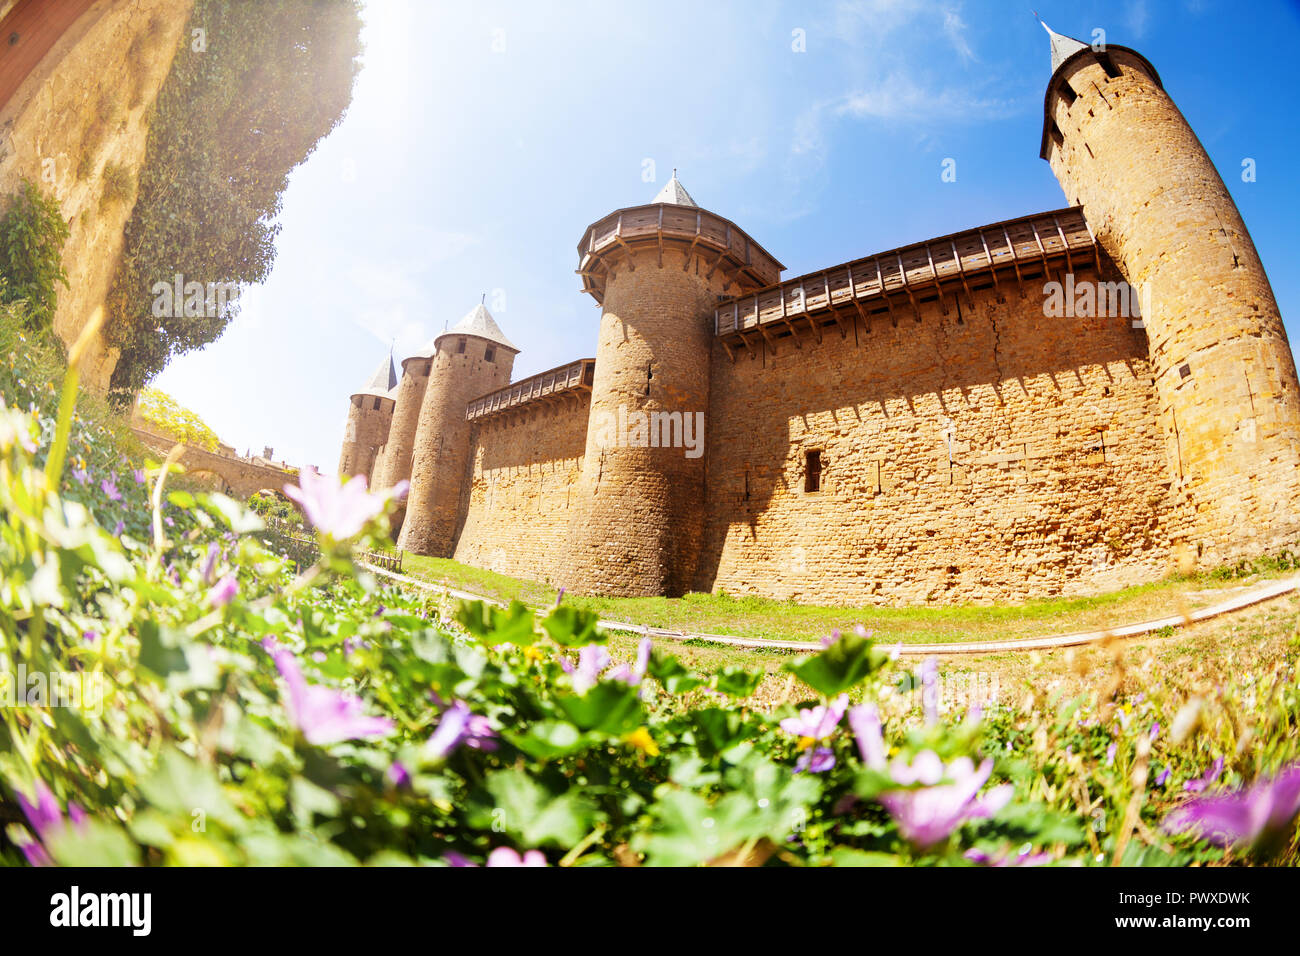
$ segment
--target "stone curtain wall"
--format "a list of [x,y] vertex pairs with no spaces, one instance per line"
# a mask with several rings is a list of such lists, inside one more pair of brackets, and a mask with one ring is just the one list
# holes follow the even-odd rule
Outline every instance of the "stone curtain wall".
[[1169,96],[1162,90],[1139,57],[1113,46],[1105,65],[1089,52],[1063,67],[1048,97],[1050,124],[1044,141],[1049,161],[1069,201],[1082,205],[1099,241],[1133,284],[1148,285],[1152,309],[1146,318],[1159,400],[1157,411],[1179,507],[1172,535],[1202,552],[1202,564],[1210,565],[1294,544],[1300,533],[1300,396],[1295,367],[1272,290],[1243,221],[1217,170]]
[[588,427],[590,399],[585,395],[566,404],[510,413],[487,419],[475,427],[472,443],[473,471],[467,512],[453,557],[459,561],[505,574],[562,585],[557,572],[567,546],[567,535],[577,496]]
[[[963,294],[960,315],[950,294],[944,316],[938,302],[921,303],[921,320],[904,304],[895,328],[887,314],[873,318],[869,333],[858,318],[846,340],[829,326],[820,345],[806,332],[796,349],[788,336],[755,356],[740,348],[734,365],[715,344],[709,425],[708,524],[697,589],[844,604],[992,601],[1101,591],[1155,578],[1167,570],[1169,551],[1163,525],[1169,479],[1158,429],[1145,334],[1124,318],[1046,318],[1040,278],[1025,281],[1026,295],[1004,279],[1004,305],[993,290],[975,293],[975,308]],[[805,452],[822,451],[822,491],[804,493]],[[1076,280],[1095,279],[1093,272],[1076,269]]]

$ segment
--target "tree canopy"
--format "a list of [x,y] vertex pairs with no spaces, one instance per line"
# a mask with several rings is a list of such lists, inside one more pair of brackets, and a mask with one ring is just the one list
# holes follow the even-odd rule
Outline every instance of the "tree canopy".
[[155,104],[135,208],[125,230],[124,253],[107,300],[107,341],[122,351],[111,384],[120,397],[137,390],[176,356],[216,340],[234,316],[237,305],[224,309],[155,308],[155,285],[175,282],[241,286],[265,280],[273,264],[281,198],[291,172],[340,121],[349,103],[359,66],[361,24],[356,0],[271,0],[234,4],[213,0],[198,0],[180,48]]

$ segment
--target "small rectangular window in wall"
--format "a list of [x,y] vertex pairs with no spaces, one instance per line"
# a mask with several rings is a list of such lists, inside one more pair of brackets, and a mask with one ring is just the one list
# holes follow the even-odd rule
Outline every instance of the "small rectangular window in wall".
[[817,492],[821,491],[822,465],[822,452],[818,449],[805,451],[805,485],[804,489],[806,493]]
[[1097,53],[1097,60],[1109,78],[1113,79],[1120,78],[1122,74],[1120,70],[1115,64],[1108,53]]
[[458,340],[458,345],[457,350],[458,354],[464,353],[466,350],[466,340],[462,338]]
[[1051,136],[1054,142],[1058,147],[1063,146],[1064,138],[1063,134],[1056,122],[1053,120],[1051,123]]
[[381,403],[381,398],[375,397],[373,401],[373,410],[380,411]]
[[493,347],[490,346],[485,349],[485,361],[490,362],[494,361],[495,351]]
[[1068,82],[1063,82],[1060,87],[1060,93],[1067,106],[1072,106],[1077,98],[1076,93]]

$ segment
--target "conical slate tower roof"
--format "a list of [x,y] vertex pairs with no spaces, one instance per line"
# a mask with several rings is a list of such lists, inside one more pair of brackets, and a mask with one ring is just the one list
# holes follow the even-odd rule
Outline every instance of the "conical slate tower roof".
[[697,204],[681,184],[676,176],[675,168],[672,177],[668,183],[663,187],[651,202],[652,204],[663,203],[694,207],[698,208]]
[[1051,68],[1053,75],[1070,56],[1083,49],[1087,49],[1089,45],[1079,40],[1056,33],[1041,18],[1038,20],[1050,37]]
[[517,352],[520,350],[509,341],[484,305],[480,302],[452,328],[442,333],[438,338],[451,334],[469,334],[488,340]]
[[366,383],[356,394],[373,395],[381,397],[390,397],[389,392],[396,386],[398,381],[391,353],[388,357],[383,361]]

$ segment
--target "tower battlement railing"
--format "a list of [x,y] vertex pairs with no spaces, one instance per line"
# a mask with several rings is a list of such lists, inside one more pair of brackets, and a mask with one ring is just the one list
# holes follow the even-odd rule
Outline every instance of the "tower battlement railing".
[[872,314],[889,314],[896,323],[895,306],[914,312],[919,320],[918,303],[943,299],[946,294],[973,291],[1045,276],[1053,267],[1101,269],[1100,250],[1080,207],[1070,207],[991,224],[868,256],[737,296],[717,306],[714,313],[714,330],[730,354],[732,344],[750,348],[753,340],[778,338],[810,330],[820,338],[823,326],[842,324],[845,312],[867,320]]
[[480,397],[469,403],[465,417],[471,421],[483,419],[528,404],[590,391],[594,378],[595,358],[586,358],[542,372]]
[[583,291],[590,293],[598,303],[603,303],[606,276],[624,257],[630,257],[634,250],[658,250],[660,266],[665,249],[685,252],[688,263],[696,253],[712,257],[709,274],[720,268],[728,271],[743,287],[769,284],[779,279],[783,265],[731,221],[699,207],[653,203],[619,210],[589,226],[578,246],[580,260],[577,272],[583,278]]

